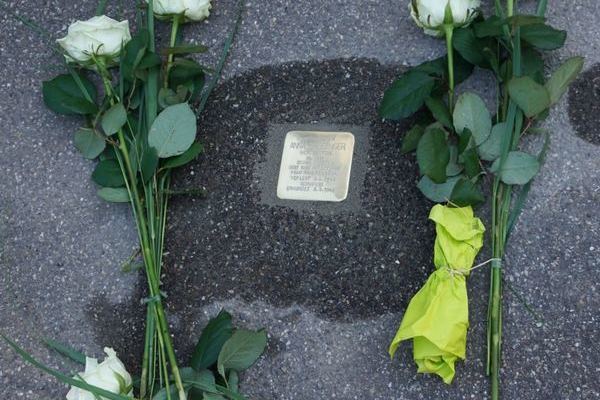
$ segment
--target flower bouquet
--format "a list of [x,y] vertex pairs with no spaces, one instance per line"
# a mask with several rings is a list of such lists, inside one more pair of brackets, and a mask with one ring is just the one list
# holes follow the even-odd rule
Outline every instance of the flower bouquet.
[[[67,396],[68,400],[99,399],[123,400],[128,399],[244,399],[238,389],[238,373],[250,367],[264,351],[267,338],[265,332],[233,328],[231,315],[224,311],[210,321],[200,336],[193,355],[183,369],[177,359],[163,302],[166,294],[161,287],[161,276],[166,272],[162,264],[169,202],[171,172],[195,159],[202,151],[202,144],[196,140],[197,119],[218,79],[241,16],[242,2],[234,30],[226,42],[221,61],[207,86],[208,70],[189,56],[207,50],[204,46],[181,42],[180,28],[182,24],[202,20],[210,16],[211,0],[154,0],[139,3],[135,34],[131,33],[128,21],[117,21],[103,15],[71,24],[65,37],[57,41],[65,60],[67,72],[43,83],[43,98],[47,107],[58,114],[78,116],[85,124],[74,135],[73,142],[84,158],[97,161],[91,178],[99,186],[98,195],[106,201],[130,203],[135,219],[147,285],[145,338],[140,377],[132,378],[112,348],[106,348],[107,359],[100,363],[56,342],[46,342],[50,347],[86,366],[84,372],[71,376],[43,365],[8,338],[2,336],[24,359],[72,387]],[[156,47],[155,18],[171,24],[170,40],[167,47],[160,49]]]
[[[543,52],[561,48],[566,40],[566,33],[547,24],[545,17],[547,0],[538,0],[535,14],[519,14],[516,0],[494,1],[494,15],[484,19],[479,0],[412,0],[409,5],[412,18],[427,34],[445,38],[447,51],[445,56],[411,68],[386,91],[380,109],[382,118],[394,120],[404,119],[423,109],[421,121],[409,130],[403,140],[402,151],[406,153],[415,151],[421,177],[418,186],[423,195],[435,203],[446,203],[451,207],[475,207],[485,202],[483,183],[491,186],[491,238],[492,258],[482,265],[491,264],[489,303],[487,372],[491,377],[491,398],[498,399],[502,334],[502,265],[506,244],[527,198],[533,180],[543,162],[550,138],[548,133],[533,126],[548,115],[549,109],[556,104],[583,67],[583,58],[571,57],[548,77],[546,73]],[[420,371],[437,373],[448,383],[453,379],[455,358],[464,358],[466,324],[465,304],[452,309],[453,293],[435,288],[442,266],[463,270],[462,274],[452,274],[460,283],[473,264],[471,259],[457,264],[448,258],[448,248],[441,246],[439,220],[434,219],[438,226],[434,262],[438,269],[410,304],[399,331],[390,348],[392,355],[401,339],[414,338],[414,355]],[[496,79],[496,106],[491,114],[481,96],[471,92],[465,92],[455,99],[455,86],[469,77],[475,67],[487,70]],[[522,138],[537,131],[545,138],[537,156],[522,150]],[[470,213],[466,212],[456,226],[469,226]],[[460,250],[460,243],[449,241],[451,251]],[[444,305],[446,312],[440,314],[439,303]],[[458,323],[465,329],[452,329]],[[443,348],[449,344],[461,344],[450,348]],[[440,264],[440,253],[446,258]],[[423,355],[434,358],[423,361]]]

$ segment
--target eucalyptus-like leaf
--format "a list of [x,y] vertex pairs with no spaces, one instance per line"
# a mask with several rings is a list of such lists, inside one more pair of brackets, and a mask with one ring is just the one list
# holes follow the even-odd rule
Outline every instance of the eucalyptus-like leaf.
[[265,330],[253,331],[242,329],[235,331],[231,337],[225,343],[219,354],[217,364],[218,372],[226,379],[226,371],[230,369],[237,371],[242,371],[253,365],[263,352],[267,343],[267,336]]
[[423,176],[419,182],[417,186],[422,193],[430,200],[437,203],[441,203],[449,200],[451,196],[453,190],[460,177],[456,176],[448,178],[445,183],[438,184],[434,182],[427,176]]
[[380,116],[387,119],[398,120],[409,117],[422,107],[434,88],[435,79],[423,72],[415,71],[410,71],[394,82],[390,88],[386,90],[379,111]]
[[83,157],[89,159],[94,159],[100,155],[104,150],[106,146],[106,142],[104,138],[100,134],[96,133],[93,129],[85,128],[81,128],[74,134],[74,143],[75,147],[79,150]]
[[545,111],[550,105],[550,96],[548,90],[543,86],[536,82],[531,78],[526,76],[511,79],[508,83],[507,88],[511,98],[523,111],[526,116],[531,118]]
[[193,144],[196,134],[196,118],[194,113],[186,102],[168,107],[159,114],[152,125],[148,135],[148,144],[152,147],[156,149],[157,153],[160,158],[166,158],[176,156],[185,152]]
[[125,188],[121,188],[103,187],[97,191],[97,195],[104,200],[108,202],[123,203],[130,202],[130,198],[128,190]]
[[238,372],[234,370],[230,370],[227,380],[228,386],[232,391],[237,392],[239,391],[239,376]]
[[107,110],[103,115],[101,119],[101,126],[104,133],[108,136],[112,135],[116,133],[124,126],[127,121],[127,113],[125,107],[120,103],[116,103]]
[[478,151],[479,155],[483,160],[488,161],[493,161],[501,155],[503,138],[506,128],[506,123],[502,122],[497,124],[493,126],[489,138],[478,147]]
[[570,84],[574,81],[583,68],[584,62],[584,57],[574,57],[569,59],[554,72],[548,81],[545,86],[549,94],[551,104],[557,103],[568,88]]
[[422,175],[426,175],[436,183],[442,183],[446,181],[446,167],[450,159],[450,154],[447,141],[446,134],[443,130],[436,128],[426,130],[419,143],[417,149],[417,161]]
[[458,163],[458,149],[457,145],[450,145],[449,148],[450,156],[450,160],[446,168],[446,175],[449,177],[455,176],[459,174],[464,170],[463,166]]
[[490,169],[493,173],[498,174],[501,180],[508,185],[523,185],[529,182],[538,172],[540,167],[540,163],[536,157],[526,153],[518,151],[511,151],[507,156],[501,167],[500,164],[501,159],[497,159],[492,165]]
[[492,123],[490,114],[484,102],[477,94],[470,92],[465,92],[458,99],[453,113],[455,132],[463,132],[465,128],[471,132],[476,144],[479,145],[485,141],[490,134]]

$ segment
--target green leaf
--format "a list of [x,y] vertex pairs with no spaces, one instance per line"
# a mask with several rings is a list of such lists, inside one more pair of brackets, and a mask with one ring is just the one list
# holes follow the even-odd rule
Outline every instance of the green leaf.
[[482,22],[476,23],[472,26],[477,37],[482,38],[486,37],[499,36],[503,35],[502,28],[506,21],[502,20],[499,16],[492,15]]
[[458,147],[458,153],[459,155],[470,149],[474,147],[476,147],[475,141],[471,132],[467,127],[463,131],[458,133],[459,138]]
[[574,81],[583,68],[584,62],[584,57],[574,57],[569,59],[554,72],[548,81],[545,86],[549,94],[551,104],[556,104],[567,90],[569,85]]
[[194,160],[198,155],[202,153],[204,149],[202,144],[199,142],[194,142],[187,151],[180,155],[172,158],[167,159],[162,166],[162,168],[168,168],[166,169],[176,168],[184,165]]
[[203,400],[226,400],[224,399],[226,398],[219,394],[205,393],[203,395]]
[[522,49],[521,54],[521,69],[522,75],[531,77],[535,81],[540,84],[544,84],[544,60],[539,52],[532,48],[527,47]]
[[387,119],[395,120],[399,120],[410,116],[421,108],[433,89],[435,83],[434,78],[422,72],[416,71],[410,71],[394,82],[390,88],[385,93],[379,111],[380,116]]
[[511,151],[507,156],[502,166],[500,166],[500,159],[497,159],[492,165],[490,169],[493,173],[498,174],[501,180],[508,185],[523,185],[529,182],[538,172],[540,167],[540,163],[536,157],[526,153],[518,151]]
[[224,344],[219,355],[217,363],[218,370],[222,377],[226,377],[225,371],[231,369],[238,371],[242,371],[253,365],[263,352],[267,343],[267,336],[265,331],[261,330],[256,332],[244,329],[240,329],[235,331],[231,337]]
[[70,359],[80,364],[85,365],[86,363],[86,355],[72,348],[57,341],[50,339],[43,339],[44,344],[49,348]]
[[472,64],[486,68],[489,66],[488,57],[489,55],[484,53],[485,43],[482,39],[476,37],[475,33],[472,28],[468,27],[467,28],[455,29],[453,36],[453,47],[463,58]]
[[450,197],[452,203],[460,207],[463,207],[468,205],[475,206],[486,201],[478,186],[469,180],[464,178],[460,178],[456,184],[453,189]]
[[190,364],[195,370],[199,370],[211,367],[217,360],[223,346],[226,341],[231,337],[233,332],[230,314],[223,310],[215,317],[210,320],[202,332],[194,350]]
[[173,105],[186,102],[188,98],[188,88],[181,85],[177,87],[177,92],[169,88],[161,88],[158,95],[158,102],[161,108],[166,108]]
[[135,77],[134,71],[146,53],[148,42],[148,30],[140,30],[137,34],[133,36],[131,40],[124,46],[122,55],[121,56],[121,73],[124,79],[132,82]]
[[[412,69],[415,72],[421,72],[434,77],[441,78],[436,80],[436,88],[446,93],[448,86],[448,72],[447,67],[448,63],[447,56],[443,56],[433,60],[425,62]],[[460,54],[455,54],[454,61],[455,84],[457,85],[461,83],[465,80],[472,74],[474,66],[463,58]],[[439,93],[441,96],[443,93]]]
[[449,145],[450,160],[446,168],[446,174],[448,177],[455,176],[461,173],[463,169],[462,165],[458,164],[458,149],[457,145]]
[[425,129],[422,125],[416,124],[407,132],[403,139],[401,149],[401,153],[405,154],[416,150],[418,143],[422,136],[425,131]]
[[153,148],[146,148],[142,156],[139,168],[139,171],[143,181],[146,182],[153,176],[158,166],[159,162],[159,158],[155,149]]
[[[168,394],[166,388],[161,388],[152,398],[152,400],[169,400],[178,399],[178,390],[175,384],[171,383],[169,387]],[[183,385],[185,393],[187,394],[190,388],[190,385],[185,384]],[[129,397],[127,398],[130,400],[132,399]]]
[[512,26],[513,28],[526,26],[543,24],[546,18],[535,15],[531,15],[519,14],[518,15],[514,15],[506,19],[506,23]]
[[202,369],[196,370],[189,367],[185,367],[180,370],[180,375],[183,383],[187,384],[196,389],[198,389],[206,392],[217,393],[217,390],[215,384],[215,378],[212,371],[206,369]]
[[527,76],[514,78],[509,81],[507,87],[510,97],[523,111],[526,116],[531,118],[539,114],[550,107],[550,97],[547,89],[533,80],[533,79]]
[[104,133],[108,136],[112,135],[118,132],[123,126],[127,121],[127,113],[122,103],[117,103],[107,110],[104,114],[101,119],[101,126]]
[[176,55],[187,54],[204,53],[209,49],[205,46],[199,45],[185,44],[181,44],[173,47],[168,47],[161,50],[162,55],[167,55],[171,54]]
[[441,98],[437,97],[428,97],[425,102],[426,106],[430,111],[435,119],[448,129],[452,129],[453,126],[452,121],[452,117],[445,102]]
[[450,154],[447,142],[446,133],[438,128],[433,128],[426,131],[419,142],[417,149],[417,161],[422,175],[426,175],[436,183],[442,183],[446,181],[446,167],[450,159]]
[[84,158],[90,159],[94,159],[100,155],[104,150],[106,146],[105,139],[93,130],[88,128],[81,128],[74,134],[74,144],[76,148],[80,151]]
[[238,372],[234,370],[230,370],[229,373],[227,381],[228,385],[228,386],[232,391],[237,392],[239,391],[239,376]]
[[461,154],[460,160],[464,165],[465,173],[469,178],[473,178],[479,175],[481,171],[481,167],[478,155],[476,148],[470,148]]
[[437,184],[428,177],[424,175],[419,182],[417,186],[422,193],[430,200],[437,203],[441,203],[449,200],[454,187],[460,178],[457,176],[446,179],[448,180],[445,183]]
[[[58,76],[51,80],[43,82],[42,90],[44,102],[49,109],[59,114],[72,115],[85,115],[97,113],[97,105],[87,99],[71,74],[64,74]],[[92,100],[96,98],[96,90],[93,84],[81,75],[79,77],[83,85],[92,98]]]
[[539,49],[544,50],[555,50],[560,48],[564,45],[567,35],[566,31],[556,29],[546,24],[534,24],[532,25],[523,26],[520,30],[522,40]]
[[471,92],[466,92],[459,97],[456,104],[453,115],[455,128],[456,132],[463,132],[465,128],[470,130],[476,144],[478,145],[484,142],[490,136],[492,122],[490,114],[483,101],[479,96]]
[[54,377],[61,382],[68,385],[77,387],[90,392],[95,395],[110,400],[131,400],[131,398],[123,395],[113,393],[104,389],[86,383],[79,379],[73,378],[43,364],[37,360],[14,342],[4,335],[0,333],[0,337],[24,360],[40,370]]
[[120,166],[116,160],[109,159],[101,161],[97,164],[95,169],[92,174],[92,180],[99,185],[103,187],[107,187],[114,188],[121,187],[125,186],[125,182],[123,176]]
[[158,54],[151,52],[146,52],[136,67],[136,72],[139,72],[159,66],[162,64],[162,60]]
[[493,126],[491,133],[488,139],[484,142],[478,147],[479,156],[486,161],[492,161],[496,159],[501,155],[503,138],[504,132],[506,128],[506,123],[502,122]]
[[[517,221],[524,207],[532,185],[534,179],[532,179],[522,187],[515,200],[509,216],[506,237],[507,242]],[[545,132],[545,138],[543,146],[540,152],[537,157],[540,167],[544,163],[546,155],[550,145],[550,134],[547,132]]]
[[196,119],[195,115],[187,103],[183,103],[168,107],[159,114],[152,125],[148,135],[148,144],[157,150],[159,158],[166,158],[178,155],[184,153],[193,144],[196,134]]
[[172,65],[169,74],[169,87],[176,91],[179,86],[186,86],[193,94],[195,97],[200,92],[205,82],[205,69],[194,60],[182,59],[177,59]]
[[224,395],[229,399],[234,400],[246,400],[246,398],[242,395],[226,387],[221,386],[217,384],[217,390]]
[[126,188],[121,188],[103,187],[97,191],[97,195],[104,200],[108,202],[121,203],[130,202],[130,197],[128,192]]

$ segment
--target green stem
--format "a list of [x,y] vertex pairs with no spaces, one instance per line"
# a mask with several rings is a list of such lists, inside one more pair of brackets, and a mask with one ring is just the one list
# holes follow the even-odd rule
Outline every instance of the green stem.
[[[132,166],[123,129],[118,130],[119,144],[118,148],[122,158],[128,180],[128,188],[130,192],[139,233],[150,295],[153,300],[159,337],[163,348],[167,355],[171,370],[178,392],[180,400],[186,400],[186,397],[168,327],[168,323],[161,298],[160,285],[160,279],[156,265],[160,260],[155,260],[154,244],[149,234],[146,215],[154,215],[153,209],[144,209],[138,188],[137,175]],[[115,103],[115,97],[111,87],[110,79],[107,71],[103,64],[97,63],[107,94],[110,98],[111,105]],[[144,391],[148,390],[145,385]]]
[[451,114],[453,113],[454,105],[454,97],[455,81],[454,76],[453,35],[454,25],[444,25],[445,32],[446,44],[447,49],[448,71],[449,80],[448,101],[448,106]]
[[[170,40],[170,48],[175,47],[177,40],[178,31],[182,20],[182,16],[178,15],[174,15],[172,21]],[[168,58],[166,68],[166,72],[164,78],[164,87],[167,88],[169,79],[169,73],[173,63],[174,55],[171,51],[168,55]]]
[[514,0],[507,0],[507,13],[508,17],[510,17],[514,15]]

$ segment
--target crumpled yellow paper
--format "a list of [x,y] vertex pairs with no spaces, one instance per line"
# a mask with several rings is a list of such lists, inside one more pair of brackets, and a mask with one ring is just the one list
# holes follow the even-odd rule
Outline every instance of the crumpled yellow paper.
[[398,331],[389,348],[389,353],[392,358],[402,340],[413,339],[413,354],[420,373],[436,373],[449,385],[455,376],[455,362],[459,359],[465,359],[467,329],[469,325],[468,316],[468,302],[466,286],[466,278],[483,243],[484,226],[480,219],[475,218],[471,207],[454,208],[438,204],[432,208],[429,218],[436,223],[436,237],[434,249],[434,263],[436,268],[425,284],[412,299],[409,304]]

